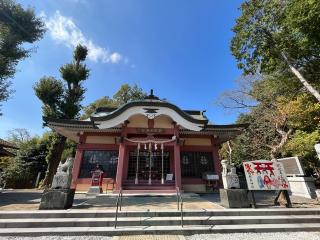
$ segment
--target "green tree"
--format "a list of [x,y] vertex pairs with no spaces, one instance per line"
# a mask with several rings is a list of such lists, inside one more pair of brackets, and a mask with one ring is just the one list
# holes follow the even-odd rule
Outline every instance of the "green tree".
[[316,157],[316,154],[314,146],[315,144],[320,142],[320,129],[318,129],[311,132],[303,131],[301,130],[297,130],[290,139],[286,145],[283,150],[283,154],[287,156],[300,156],[300,160],[302,160],[303,165],[307,173],[311,173],[320,166],[319,165],[318,161],[320,160]]
[[[43,174],[41,176],[43,179],[45,171],[47,167],[46,157],[50,144],[49,138],[35,136],[31,137],[27,130],[21,129],[17,129],[10,131],[8,140],[9,139],[15,143],[19,148],[16,152],[15,151],[16,156],[5,159],[1,162],[1,166],[4,171],[3,179],[6,183],[6,187],[19,188],[25,188],[34,187],[37,176],[39,172]],[[12,136],[16,136],[13,139]]]
[[[242,81],[237,89],[225,94],[227,101],[223,100],[223,107],[234,109],[243,109],[244,113],[238,118],[238,123],[250,123],[247,131],[233,140],[233,161],[240,163],[245,160],[264,159],[297,155],[304,160],[306,168],[316,168],[317,158],[312,146],[318,139],[320,109],[319,80],[320,64],[319,18],[320,2],[315,0],[290,0],[286,1],[270,0],[246,0],[241,6],[241,15],[237,20],[233,29],[235,34],[231,42],[231,50],[237,61],[239,68],[243,70],[243,79],[250,79],[250,81]],[[221,153],[226,156],[226,147],[223,147]],[[297,77],[301,81],[296,81]]]
[[45,30],[44,25],[40,18],[36,17],[33,9],[29,8],[25,9],[19,4],[12,0],[0,0],[0,102],[7,100],[11,92],[9,88],[10,84],[9,78],[13,77],[16,71],[16,66],[19,61],[29,56],[34,49],[25,49],[26,43],[31,44],[43,37]]
[[84,108],[84,111],[82,117],[80,118],[85,119],[89,118],[92,113],[94,113],[97,108],[102,107],[118,107],[122,105],[131,101],[142,100],[147,94],[140,88],[135,83],[132,87],[128,84],[123,84],[118,91],[114,94],[113,98],[111,98],[107,96],[101,97],[103,98],[98,99]]
[[130,101],[140,100],[144,98],[147,94],[143,92],[143,90],[136,85],[138,84],[134,84],[132,87],[128,84],[125,84],[120,87],[120,88],[115,94],[113,97],[113,98],[117,104],[119,106],[129,102]]
[[231,42],[231,49],[238,62],[238,66],[243,69],[245,74],[255,74],[259,72],[265,75],[281,72],[290,76],[294,74],[308,91],[320,102],[319,86],[320,58],[320,49],[319,45],[320,39],[320,20],[319,16],[320,8],[320,2],[316,0],[290,0],[286,1],[272,0],[247,0],[241,6],[242,14],[237,20],[233,30],[236,33]]
[[[239,123],[250,123],[248,129],[242,134],[232,141],[233,151],[232,160],[238,164],[246,160],[277,158],[277,157],[298,156],[305,162],[305,167],[309,169],[316,167],[317,158],[315,152],[312,148],[316,142],[318,130],[320,126],[319,121],[320,103],[310,95],[296,88],[295,84],[285,85],[282,83],[290,80],[270,78],[264,78],[253,83],[248,94],[256,101],[256,106],[252,107],[245,113],[240,115],[237,121]],[[224,146],[221,151],[222,156],[226,157],[226,146]]]
[[90,117],[92,113],[94,113],[97,108],[104,107],[118,107],[118,103],[113,99],[109,98],[108,96],[104,96],[104,97],[98,99],[92,103],[85,107],[84,108],[83,113],[81,117],[81,119],[86,119]]
[[[62,80],[58,80],[52,77],[44,77],[40,79],[40,81],[35,84],[34,88],[36,96],[41,100],[43,104],[42,108],[43,112],[43,116],[64,119],[75,119],[79,118],[79,114],[82,107],[80,102],[83,100],[85,91],[86,90],[83,86],[83,82],[89,77],[89,70],[83,62],[85,61],[88,51],[86,47],[79,45],[74,49],[73,62],[63,65],[60,69]],[[45,178],[43,182],[43,187],[49,187],[59,164],[66,144],[66,137],[56,133],[51,139],[52,141],[47,157],[48,167]]]

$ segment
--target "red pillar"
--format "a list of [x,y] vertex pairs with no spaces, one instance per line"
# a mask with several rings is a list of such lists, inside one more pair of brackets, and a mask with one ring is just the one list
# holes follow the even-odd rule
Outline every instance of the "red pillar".
[[76,189],[77,184],[77,180],[79,176],[80,172],[81,165],[83,156],[83,150],[77,148],[75,157],[73,165],[72,174],[72,180],[70,189]]
[[181,191],[181,169],[180,152],[180,147],[179,143],[176,142],[174,145],[174,161],[175,179],[175,184],[177,188],[178,186]]
[[215,143],[213,143],[213,150],[212,155],[213,153],[214,169],[216,174],[219,175],[219,183],[220,187],[222,186],[222,182],[221,167],[221,162],[219,154],[219,146]]
[[119,191],[122,186],[123,174],[124,167],[125,155],[126,151],[126,147],[124,143],[120,143],[119,148],[118,163],[117,168],[116,181],[116,185],[115,189]]
[[174,145],[174,161],[175,179],[175,184],[177,188],[178,186],[181,191],[181,163],[180,159],[181,157],[180,148],[179,131],[179,127],[180,126],[176,125],[174,127],[174,135],[175,135],[177,139]]

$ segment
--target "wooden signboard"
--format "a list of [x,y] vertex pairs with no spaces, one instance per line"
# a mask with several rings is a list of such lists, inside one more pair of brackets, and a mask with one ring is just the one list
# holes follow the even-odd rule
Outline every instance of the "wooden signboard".
[[138,133],[153,134],[163,133],[166,130],[162,128],[138,128],[136,129]]
[[298,158],[299,157],[288,157],[286,158],[276,159],[282,163],[287,176],[304,176],[305,174],[303,170],[302,166]]
[[249,190],[288,190],[290,189],[288,180],[287,180],[284,168],[281,162],[262,160],[255,161],[245,162],[243,163],[247,184]]

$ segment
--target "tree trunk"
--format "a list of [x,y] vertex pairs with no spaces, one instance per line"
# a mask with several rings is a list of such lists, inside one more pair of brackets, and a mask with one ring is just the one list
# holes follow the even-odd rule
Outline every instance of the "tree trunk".
[[287,132],[283,130],[276,124],[276,130],[281,137],[281,141],[276,145],[271,147],[271,151],[270,154],[271,160],[276,160],[276,154],[281,150],[288,140],[289,137],[293,130],[294,129],[289,129]]
[[48,165],[45,177],[42,184],[42,188],[46,189],[50,187],[54,176],[57,170],[59,164],[61,160],[62,153],[64,149],[66,141],[66,137],[56,133],[54,137],[54,139],[49,150],[49,152],[46,159],[48,163]]
[[290,62],[284,52],[281,52],[281,55],[288,65],[290,69],[300,81],[313,96],[320,102],[320,94],[314,87],[310,85],[307,81],[302,75]]

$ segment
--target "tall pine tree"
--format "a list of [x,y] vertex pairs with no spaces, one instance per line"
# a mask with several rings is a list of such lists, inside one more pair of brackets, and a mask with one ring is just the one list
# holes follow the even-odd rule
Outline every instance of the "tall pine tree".
[[[89,70],[83,62],[86,60],[88,50],[85,46],[78,45],[74,51],[73,62],[63,65],[60,69],[62,80],[59,80],[52,77],[43,77],[35,84],[34,89],[36,95],[43,103],[42,109],[44,117],[51,117],[63,119],[75,119],[79,118],[79,113],[81,109],[81,101],[83,100],[86,89],[83,87],[83,83],[89,76]],[[66,142],[66,138],[59,134],[55,134],[47,157],[48,166],[45,178],[42,185],[45,189],[51,185],[53,177],[57,170]]]

